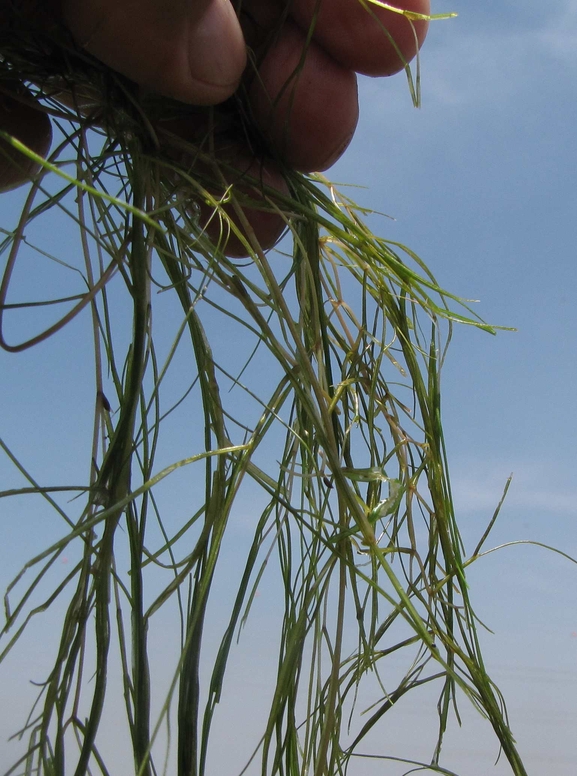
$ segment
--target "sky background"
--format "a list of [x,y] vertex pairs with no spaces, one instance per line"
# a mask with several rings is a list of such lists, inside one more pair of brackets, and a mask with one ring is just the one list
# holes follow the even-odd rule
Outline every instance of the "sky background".
[[[465,326],[456,329],[443,376],[443,413],[457,512],[465,542],[471,548],[482,533],[512,472],[513,482],[489,546],[520,539],[539,541],[577,556],[577,414],[575,406],[577,335],[577,0],[506,0],[434,0],[433,12],[458,11],[458,19],[434,22],[422,54],[422,109],[414,110],[402,75],[387,81],[361,80],[361,122],[347,155],[329,173],[333,180],[367,187],[350,192],[358,202],[395,218],[371,223],[382,235],[406,244],[424,259],[443,287],[466,298],[481,300],[475,307],[485,321],[518,329],[494,337]],[[532,546],[515,546],[491,555],[470,570],[470,584],[478,614],[495,632],[483,637],[488,666],[507,699],[512,724],[530,775],[574,776],[577,757],[577,567],[561,557]],[[91,430],[92,419],[83,415],[86,397],[93,395],[92,371],[77,354],[90,328],[87,316],[40,347],[16,356],[0,353],[0,433],[42,481],[58,481],[63,457],[68,455],[73,470],[76,440]],[[238,653],[239,701],[233,695],[221,722],[229,743],[219,768],[224,774],[259,715],[258,703],[248,715],[245,702],[249,668],[257,659],[262,670],[251,678],[255,698],[275,660],[265,634],[248,628],[244,649]],[[0,514],[0,578],[3,588],[34,550],[43,548],[50,532],[23,503]],[[446,764],[465,776],[510,773],[506,764],[492,765],[498,753],[491,733],[465,710],[463,731],[449,737]],[[0,679],[0,770],[12,759],[2,750],[18,709],[26,709],[18,681],[50,648],[50,636],[38,625],[36,641]],[[411,740],[415,755],[430,758],[432,733],[416,705],[401,713],[398,731],[388,731],[391,746]],[[396,775],[397,771],[358,761],[353,776]],[[1,200],[7,220],[12,218],[23,195],[19,192]],[[0,462],[0,490],[14,482],[13,471],[5,459]],[[59,230],[55,240],[65,255],[68,236]]]

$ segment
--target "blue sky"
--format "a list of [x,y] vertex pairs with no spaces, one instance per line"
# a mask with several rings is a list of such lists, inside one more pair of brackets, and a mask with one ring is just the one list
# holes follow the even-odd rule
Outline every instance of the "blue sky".
[[[425,260],[443,286],[464,297],[481,300],[475,309],[489,322],[517,328],[494,337],[466,327],[456,329],[443,377],[445,431],[459,520],[466,543],[472,549],[489,519],[510,473],[515,477],[489,546],[524,538],[554,545],[577,557],[577,475],[575,387],[577,380],[577,138],[577,1],[497,0],[469,3],[458,0],[433,2],[434,12],[459,11],[458,19],[433,23],[422,57],[422,109],[413,109],[402,75],[387,81],[361,80],[361,123],[348,153],[330,172],[331,179],[366,187],[351,192],[357,201],[396,218],[372,223],[383,235],[407,244]],[[479,615],[495,632],[484,637],[488,664],[507,699],[515,731],[530,774],[574,775],[577,750],[574,732],[577,717],[577,566],[536,547],[516,546],[491,555],[471,569],[471,588]],[[41,479],[58,482],[61,462],[83,482],[85,461],[74,457],[78,439],[90,434],[91,418],[85,411],[93,396],[91,364],[82,360],[82,348],[90,329],[87,316],[37,349],[16,356],[0,353],[2,417],[0,432]],[[10,510],[11,520],[0,519],[0,580],[5,583],[56,527],[42,523],[25,503]],[[472,713],[464,712],[464,730],[449,737],[446,764],[466,776],[510,773],[504,762],[492,767],[498,753],[491,735]],[[239,697],[244,697],[249,667],[258,659],[261,671],[251,690],[257,699],[274,658],[256,624],[248,633],[238,656]],[[221,723],[230,743],[220,768],[228,767],[259,713],[258,702],[250,716],[231,692]],[[429,756],[431,732],[416,706],[402,711],[398,730],[388,731],[391,745],[411,740],[423,760]],[[14,672],[5,679],[0,724],[0,768],[6,765],[1,750],[21,693]],[[21,656],[22,673],[46,652],[36,644]],[[3,210],[11,219],[22,193],[3,198]],[[63,229],[58,229],[53,240],[63,253],[73,250]],[[384,773],[368,761],[359,764],[354,776]],[[1,481],[13,482],[10,466],[0,461]]]

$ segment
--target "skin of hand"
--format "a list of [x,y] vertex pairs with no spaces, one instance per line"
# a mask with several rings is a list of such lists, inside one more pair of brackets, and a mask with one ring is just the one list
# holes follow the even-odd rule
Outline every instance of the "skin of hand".
[[[241,137],[228,144],[225,153],[242,171],[283,192],[287,189],[277,161],[293,169],[305,172],[326,170],[341,156],[353,136],[358,118],[356,73],[385,77],[398,72],[415,56],[427,33],[427,21],[409,21],[405,16],[362,0],[291,0],[287,8],[286,0],[244,0],[238,17],[230,0],[93,0],[49,0],[50,12],[69,27],[78,45],[114,69],[153,92],[193,105],[218,105],[232,96],[244,78],[252,120],[266,139],[271,152],[269,159],[257,158]],[[45,113],[34,109],[19,86],[19,94],[0,99],[0,126],[41,154],[46,154],[50,144],[50,123]],[[280,216],[257,209],[245,212],[259,242],[265,250],[275,242],[285,226]],[[3,143],[4,156],[0,160],[0,188],[9,189],[30,178],[31,167],[15,165],[12,150],[7,154]],[[429,0],[394,0],[394,6],[421,14],[429,14]],[[192,117],[189,124],[180,121],[177,132],[185,138],[198,132],[198,120]],[[231,238],[225,252],[230,255],[246,254],[238,240]],[[12,0],[0,0],[0,26],[6,20]],[[247,45],[257,65],[257,72],[247,69]],[[19,0],[32,5],[38,0]]]

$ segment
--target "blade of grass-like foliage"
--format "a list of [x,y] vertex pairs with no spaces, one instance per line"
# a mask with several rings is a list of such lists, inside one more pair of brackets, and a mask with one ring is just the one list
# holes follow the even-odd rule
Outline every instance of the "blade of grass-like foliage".
[[[2,497],[41,495],[48,508],[66,522],[66,533],[29,561],[7,590],[3,658],[25,637],[27,623],[63,602],[61,628],[53,665],[21,734],[29,743],[13,769],[54,776],[115,773],[103,733],[114,670],[121,670],[127,745],[136,775],[149,776],[172,769],[180,776],[206,776],[218,747],[215,722],[225,695],[235,640],[258,611],[257,586],[269,585],[280,613],[276,668],[267,714],[244,770],[271,776],[338,776],[352,771],[361,748],[418,687],[437,687],[438,738],[429,764],[381,753],[373,756],[451,775],[441,764],[443,736],[460,697],[471,702],[492,726],[514,775],[525,775],[501,697],[485,669],[465,570],[477,558],[501,505],[472,555],[467,556],[454,512],[441,417],[440,375],[453,323],[462,323],[495,334],[460,298],[442,289],[415,253],[368,230],[364,212],[321,176],[286,172],[288,195],[249,180],[264,198],[256,202],[242,188],[225,182],[231,166],[211,155],[210,143],[194,145],[155,127],[155,111],[179,112],[173,102],[157,103],[68,43],[45,41],[40,30],[28,48],[29,66],[45,61],[45,46],[56,46],[68,67],[29,77],[45,107],[59,122],[64,138],[47,163],[10,137],[6,142],[42,166],[16,228],[3,228],[8,259],[2,287],[3,325],[12,312],[35,309],[36,302],[10,300],[10,278],[24,250],[51,262],[55,256],[32,236],[55,211],[67,215],[78,228],[80,267],[68,260],[60,265],[82,282],[78,292],[39,301],[38,306],[73,304],[58,324],[8,350],[31,346],[73,321],[83,306],[91,306],[95,371],[94,432],[86,451],[87,484],[73,487],[83,495],[65,505],[60,498],[72,484],[42,486],[6,443],[0,445],[27,485],[4,488]],[[164,609],[180,619],[171,676],[159,703],[150,645]],[[265,254],[247,222],[245,208],[264,205],[286,219],[290,254]],[[225,549],[245,495],[259,505],[236,581],[229,579]],[[213,220],[247,246],[247,261],[231,260],[200,225],[190,197],[213,209]],[[187,471],[192,493],[185,517],[176,525],[162,487]],[[73,96],[87,89],[97,103],[103,131],[91,116],[62,105],[52,95],[68,78]],[[222,581],[235,585],[214,654],[206,653],[210,614],[222,604],[215,590]],[[187,428],[189,453],[175,463],[159,465],[171,421]],[[171,342],[155,319],[157,291],[179,311]],[[80,553],[73,570],[55,580],[55,562],[65,547]],[[2,52],[10,68],[23,67],[16,48]],[[384,668],[393,655],[403,666],[395,679]],[[183,367],[189,377],[184,390],[177,379]],[[192,173],[186,158],[202,163]],[[126,318],[117,308],[121,290]]]

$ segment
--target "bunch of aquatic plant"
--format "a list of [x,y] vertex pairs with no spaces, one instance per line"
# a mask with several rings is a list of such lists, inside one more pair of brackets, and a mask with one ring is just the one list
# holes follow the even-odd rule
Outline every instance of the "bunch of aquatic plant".
[[[126,725],[125,752],[131,751],[136,774],[204,775],[221,743],[212,735],[236,642],[258,603],[258,588],[270,588],[278,608],[277,668],[265,721],[246,773],[334,776],[345,772],[407,694],[425,686],[437,689],[438,739],[429,763],[416,763],[407,752],[406,766],[450,774],[441,764],[443,737],[458,700],[468,699],[491,724],[514,774],[524,774],[500,695],[484,668],[465,568],[480,553],[487,531],[470,557],[466,557],[453,509],[441,420],[440,376],[452,325],[457,322],[490,330],[457,298],[441,289],[425,265],[409,250],[369,231],[363,211],[321,176],[285,172],[286,191],[265,187],[260,180],[231,184],[230,167],[204,142],[188,142],[158,127],[160,117],[177,118],[182,106],[144,94],[64,40],[44,40],[40,33],[21,45],[3,45],[4,83],[19,73],[29,85],[26,96],[51,117],[56,137],[47,160],[13,136],[3,141],[31,162],[32,182],[17,223],[3,225],[4,274],[0,288],[0,343],[8,352],[38,347],[82,314],[92,316],[92,337],[83,354],[94,361],[94,434],[86,450],[86,482],[68,482],[63,460],[61,482],[45,484],[1,441],[2,449],[28,484],[0,492],[5,503],[14,497],[40,498],[62,521],[52,544],[28,561],[6,592],[0,659],[8,659],[31,622],[58,608],[61,630],[52,668],[41,684],[33,710],[17,732],[24,746],[10,774],[118,773],[102,732],[114,686],[109,672],[121,670]],[[76,289],[66,296],[21,301],[12,292],[11,281],[24,255],[67,267]],[[150,642],[166,610],[175,618],[172,677],[159,704]],[[283,217],[288,233],[277,249],[266,254],[255,239],[245,212],[251,207],[267,208]],[[232,580],[222,550],[248,502],[254,505],[239,571]],[[53,255],[42,241],[52,222],[63,214],[77,231],[76,257]],[[41,331],[20,337],[9,316],[60,311]],[[173,460],[163,430],[176,424],[189,430],[186,457]],[[177,524],[163,505],[177,486],[186,490],[187,518]],[[155,312],[168,298],[175,313],[172,337]],[[233,260],[222,250],[232,232],[249,257]],[[220,608],[221,628],[207,646],[205,629],[215,606]],[[224,580],[237,586],[226,604],[214,591]],[[57,560],[65,554],[77,560],[61,574]],[[392,655],[402,670],[392,677],[384,670]]]

